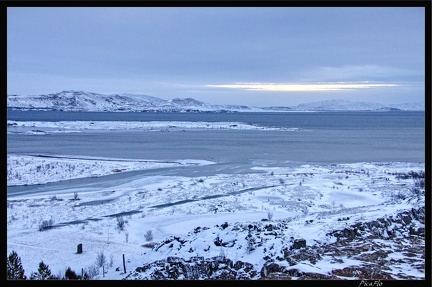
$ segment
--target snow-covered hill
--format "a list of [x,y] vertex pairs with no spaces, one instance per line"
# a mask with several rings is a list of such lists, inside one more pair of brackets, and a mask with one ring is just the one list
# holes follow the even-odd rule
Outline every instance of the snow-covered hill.
[[219,112],[240,111],[244,110],[249,111],[254,111],[250,108],[245,106],[231,106],[213,105],[190,98],[183,99],[177,98],[170,100],[165,100],[155,97],[145,95],[127,94],[129,93],[105,95],[90,92],[78,91],[62,91],[62,92],[44,95],[8,95],[7,102],[8,109],[19,110],[49,110],[72,111],[108,111],[112,112],[125,111],[130,111],[134,112],[143,111],[174,112]]
[[116,112],[121,111],[144,112],[274,112],[297,111],[383,111],[399,110],[406,111],[424,111],[424,105],[417,103],[396,104],[387,106],[377,103],[355,102],[344,100],[332,100],[300,104],[293,107],[284,106],[262,107],[239,105],[218,105],[206,103],[192,98],[177,98],[169,100],[165,100],[155,97],[144,95],[129,94],[129,93],[105,95],[96,93],[80,91],[64,91],[57,93],[42,95],[8,95],[7,100],[7,108],[13,110],[48,110],[71,111],[103,111]]
[[377,103],[365,102],[352,102],[352,101],[337,99],[339,100],[331,100],[315,102],[299,104],[298,106],[291,108],[294,110],[324,111],[337,111],[341,110],[350,111],[389,111],[393,110],[395,111],[399,110],[404,111],[424,111],[424,106],[420,104],[410,103],[385,105]]

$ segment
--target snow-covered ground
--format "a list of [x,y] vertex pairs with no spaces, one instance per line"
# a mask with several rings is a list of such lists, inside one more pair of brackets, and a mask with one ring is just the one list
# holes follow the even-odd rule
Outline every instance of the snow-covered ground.
[[[306,246],[335,243],[336,237],[327,235],[332,231],[343,229],[352,224],[394,215],[398,212],[424,206],[424,197],[414,194],[413,190],[418,184],[415,178],[408,176],[409,172],[419,174],[424,173],[424,163],[382,162],[361,162],[352,164],[304,165],[295,168],[279,167],[254,167],[263,173],[223,174],[200,177],[172,176],[155,176],[136,179],[91,192],[80,193],[66,187],[55,195],[7,196],[7,252],[16,251],[20,257],[27,276],[32,272],[36,272],[40,261],[46,263],[54,274],[64,274],[65,268],[70,267],[78,273],[95,265],[97,255],[103,252],[107,259],[104,269],[107,274],[102,274],[102,268],[97,268],[99,272],[93,279],[121,279],[145,264],[175,256],[186,258],[197,256],[209,257],[222,255],[234,261],[250,262],[259,271],[266,262],[265,255],[278,257],[269,250],[279,251],[295,239],[306,239]],[[121,159],[92,159],[58,156],[53,158],[30,156],[8,155],[8,185],[43,183],[77,177],[87,177],[120,171],[126,172],[138,169],[169,167],[175,165],[212,164],[204,161],[182,161],[170,163]],[[321,254],[321,259],[315,264],[298,263],[293,266],[301,271],[325,273],[359,264],[357,257],[345,257],[337,261],[330,255]],[[403,251],[393,247],[389,256],[395,259],[395,267],[388,270],[396,279],[409,277],[425,279],[424,268],[400,260],[408,257]],[[285,227],[273,238],[272,232],[262,235],[259,247],[248,249],[245,226],[259,225],[263,222]],[[41,223],[52,221],[52,228],[40,231]],[[83,244],[83,254],[77,254],[77,244]],[[123,254],[126,260],[126,274],[123,269]],[[422,261],[421,254],[412,260]],[[231,244],[219,245],[215,242],[227,242]],[[59,125],[52,128],[73,128]],[[420,223],[416,223],[416,228],[425,226]],[[373,244],[385,244],[375,240]]]
[[41,156],[7,155],[7,186],[18,185],[24,185],[41,184],[77,178],[90,177],[97,177],[121,172],[179,166],[201,165],[212,164],[212,162],[201,160],[181,160],[173,162],[166,162],[150,160],[135,160],[96,158],[85,157],[47,156]]
[[299,128],[266,127],[238,122],[201,122],[179,121],[60,121],[56,122],[38,121],[16,121],[8,120],[8,133],[16,133],[18,132],[32,134],[44,134],[66,132],[85,132],[85,130],[121,130],[130,129],[148,131],[164,131],[188,129],[217,129],[250,130],[266,130],[289,131],[298,131]]

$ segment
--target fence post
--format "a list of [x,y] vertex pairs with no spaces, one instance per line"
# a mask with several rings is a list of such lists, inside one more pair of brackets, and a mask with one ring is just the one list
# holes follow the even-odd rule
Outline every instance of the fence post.
[[126,273],[126,268],[125,261],[125,257],[123,253],[123,261],[124,273]]
[[77,254],[81,254],[82,252],[82,244],[80,244],[82,243],[78,244],[77,249]]

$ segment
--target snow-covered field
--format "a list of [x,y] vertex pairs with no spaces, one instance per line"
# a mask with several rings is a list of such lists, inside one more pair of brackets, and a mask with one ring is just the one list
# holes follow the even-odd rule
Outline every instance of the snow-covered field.
[[[238,122],[200,122],[178,121],[114,121],[60,121],[56,122],[36,121],[16,121],[8,120],[8,132],[20,132],[19,128],[27,128],[26,132],[36,134],[44,134],[64,132],[83,132],[86,130],[121,130],[130,129],[148,131],[166,131],[184,129],[217,129],[250,130],[267,130],[290,131],[298,131],[298,128],[266,127]],[[37,130],[28,130],[28,128],[37,128]],[[16,131],[12,129],[16,127]]]
[[150,160],[135,160],[113,159],[84,157],[48,156],[35,156],[7,155],[7,186],[18,185],[24,185],[41,184],[77,178],[92,177],[97,177],[122,172],[178,166],[183,166],[213,164],[212,162],[201,160],[191,160],[187,161],[181,160],[173,162],[166,162]]
[[[365,261],[364,257],[320,253],[314,265],[306,260],[291,261],[279,260],[283,249],[292,245],[294,240],[305,239],[305,249],[338,243],[337,237],[329,234],[336,230],[342,230],[354,224],[394,216],[399,212],[424,207],[424,187],[414,175],[424,174],[424,163],[382,162],[361,162],[352,164],[304,165],[295,168],[279,167],[254,167],[263,173],[222,174],[200,177],[172,176],[156,176],[139,178],[104,189],[83,193],[66,187],[53,195],[7,196],[7,252],[16,251],[20,257],[27,276],[37,271],[40,260],[47,264],[54,274],[64,274],[65,268],[70,267],[78,273],[95,266],[96,257],[103,252],[107,259],[104,269],[96,268],[99,273],[92,279],[151,279],[151,270],[157,267],[135,269],[144,265],[173,256],[183,258],[220,256],[236,261],[248,262],[258,271],[271,262],[280,262],[302,272],[312,272],[336,276],[340,279],[358,279],[362,276],[347,277],[331,271],[362,265]],[[47,157],[8,155],[8,185],[39,184],[72,178],[97,176],[140,169],[211,164],[205,161],[190,161],[166,162],[119,159],[105,159],[73,158],[65,156]],[[390,251],[384,256],[389,263],[384,271],[395,279],[425,279],[424,255],[416,253],[409,255],[401,246],[409,246],[406,234],[398,234],[395,227],[395,240],[379,239],[365,236],[373,246]],[[73,125],[66,126],[60,123],[45,123],[44,127],[74,129]],[[425,227],[421,220],[410,223],[414,231]],[[83,254],[77,254],[77,244],[83,244]],[[257,242],[249,243],[248,234],[256,236]],[[362,256],[374,253],[371,245]],[[50,222],[52,228],[41,228],[44,222]],[[268,230],[261,233],[256,230],[257,225]],[[123,268],[123,254],[125,258],[126,274]],[[419,236],[419,248],[424,243]],[[36,128],[43,125],[35,122]],[[185,127],[177,122],[176,127]],[[260,278],[259,272],[253,279]]]

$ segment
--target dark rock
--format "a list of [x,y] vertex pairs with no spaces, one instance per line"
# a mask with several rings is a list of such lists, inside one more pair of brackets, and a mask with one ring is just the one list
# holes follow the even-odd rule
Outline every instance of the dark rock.
[[218,237],[216,237],[213,242],[215,242],[213,243],[217,246],[221,246],[222,240]]
[[275,272],[270,274],[266,277],[262,277],[258,280],[289,280],[293,279],[289,275],[285,273]]
[[273,227],[272,224],[268,224],[270,225],[267,225],[263,228],[267,231],[273,231]]
[[251,271],[254,267],[253,264],[247,262],[237,261],[233,266],[234,269],[238,271],[239,270],[243,270],[247,273]]
[[273,273],[280,273],[285,271],[285,267],[281,266],[276,263],[272,263],[268,264],[265,264],[262,268],[260,272],[261,277],[266,277]]
[[295,241],[294,239],[293,246],[292,244],[291,249],[298,249],[306,247],[306,240],[304,239],[296,239]]
[[333,275],[329,275],[317,273],[311,272],[304,272],[306,273],[302,273],[297,279],[298,280],[342,280],[337,277],[338,276]]
[[379,266],[374,265],[371,265],[367,266],[354,266],[346,267],[342,269],[336,269],[332,271],[333,274],[337,276],[360,279],[375,280],[392,280],[394,279],[391,275],[386,272],[382,271],[379,267]]
[[410,223],[411,223],[411,216],[408,214],[402,214],[401,217],[404,223],[407,225]]

